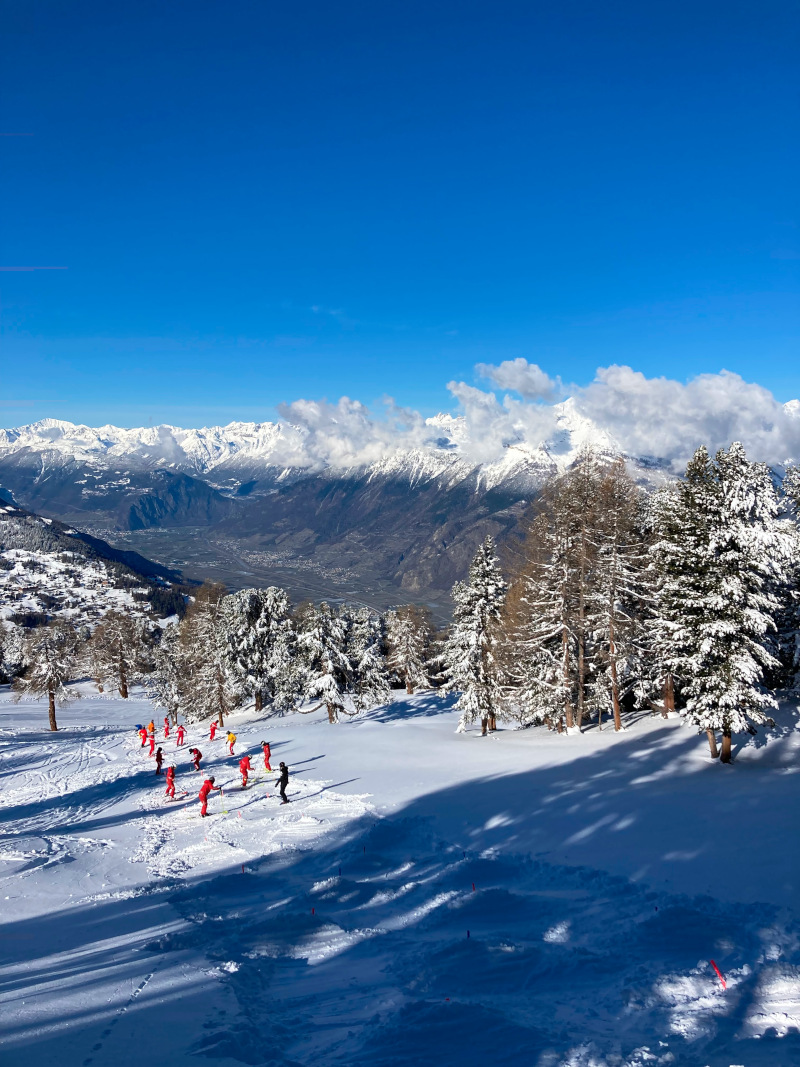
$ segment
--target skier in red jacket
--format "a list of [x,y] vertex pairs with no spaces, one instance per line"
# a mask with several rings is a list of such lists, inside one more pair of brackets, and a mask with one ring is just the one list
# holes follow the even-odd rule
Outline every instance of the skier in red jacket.
[[176,742],[178,746],[182,746],[184,743],[185,733],[185,729],[183,725],[179,725],[177,729],[177,735]]
[[249,755],[244,755],[239,762],[239,766],[242,777],[242,789],[246,788],[248,780],[248,775],[252,768]]
[[150,745],[150,749],[149,756],[153,757],[155,749],[155,739],[154,735],[150,735],[149,738]]
[[138,731],[139,736],[141,741],[141,747],[145,747],[147,740],[147,732],[146,727],[142,726]]
[[163,761],[163,753],[161,747],[159,747],[156,752],[155,756],[156,762],[156,775],[160,775]]
[[221,788],[214,785],[215,778],[212,776],[204,781],[199,793],[199,798],[201,802],[201,816],[204,817],[208,815],[207,806],[210,792]]
[[264,764],[266,772],[271,772],[272,770],[270,762],[271,756],[271,750],[268,742],[261,742],[264,758]]
[[192,757],[193,762],[195,770],[200,770],[200,761],[202,757],[202,754],[199,749],[195,748],[190,748],[189,752]]
[[165,740],[169,738],[169,732],[170,726],[168,717],[164,717],[164,736]]
[[218,727],[218,724],[216,720],[212,720],[210,724],[210,733],[209,740],[213,741],[215,738],[216,731]]
[[175,800],[175,765],[170,765],[166,771],[166,783],[167,783],[165,795]]

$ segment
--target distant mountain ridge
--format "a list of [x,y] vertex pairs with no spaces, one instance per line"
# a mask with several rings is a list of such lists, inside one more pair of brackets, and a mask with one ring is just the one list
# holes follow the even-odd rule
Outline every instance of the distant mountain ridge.
[[[390,603],[392,587],[419,594],[447,589],[463,575],[477,543],[490,532],[501,540],[514,530],[529,501],[548,478],[569,466],[583,447],[611,457],[623,454],[611,435],[593,424],[568,400],[547,410],[548,436],[533,444],[522,435],[506,440],[485,440],[462,418],[444,414],[402,426],[359,422],[359,414],[347,411],[321,428],[284,423],[239,423],[191,430],[165,426],[129,429],[107,426],[93,428],[51,419],[0,432],[0,485],[31,510],[91,528],[108,538],[113,532],[182,531],[179,553],[192,574],[191,560],[206,550],[209,537],[245,544],[249,552],[278,554],[282,563],[312,560],[325,568],[340,567],[385,589]],[[630,466],[641,479],[664,477],[657,460],[633,459]],[[196,538],[197,552],[186,542]]]
[[231,473],[249,469],[276,472],[275,477],[334,470],[373,469],[376,474],[407,474],[412,481],[427,477],[440,477],[450,470],[462,474],[480,468],[487,487],[531,471],[551,473],[568,465],[580,449],[587,446],[604,453],[622,453],[612,436],[579,413],[571,399],[552,407],[555,434],[533,446],[522,439],[501,442],[490,460],[477,460],[466,419],[444,413],[421,421],[412,434],[385,433],[382,439],[367,440],[361,447],[350,442],[337,449],[335,427],[327,435],[329,456],[323,455],[314,434],[306,427],[285,421],[258,423],[233,422],[227,425],[187,429],[166,425],[126,429],[109,425],[94,428],[57,419],[47,419],[12,429],[0,429],[0,459],[24,452],[63,457],[79,462],[115,465],[122,462],[145,468],[169,469],[224,482]]

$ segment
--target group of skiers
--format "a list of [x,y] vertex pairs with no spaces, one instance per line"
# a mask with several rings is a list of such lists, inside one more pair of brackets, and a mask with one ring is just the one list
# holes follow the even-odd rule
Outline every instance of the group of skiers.
[[[153,719],[147,724],[136,727],[143,749],[149,743],[149,756],[156,759],[156,775],[161,775],[164,758],[163,749],[156,746],[156,728]],[[208,816],[208,798],[212,791],[222,789],[215,784],[215,777],[209,776],[203,783],[199,793],[202,817]],[[289,773],[287,765],[281,760],[279,767],[280,775],[274,786],[279,787],[282,804],[290,803],[285,791],[288,785]],[[239,761],[239,769],[242,779],[242,789],[247,788],[249,775],[253,770],[249,755],[245,754]],[[171,763],[166,770],[166,796],[171,799],[175,799],[175,783],[176,767]],[[272,772],[270,743],[261,741],[265,771]],[[202,752],[195,746],[188,749],[194,769],[199,772]],[[186,729],[181,723],[176,730],[176,746],[183,747]],[[224,738],[230,754],[234,755],[235,734],[229,730]],[[210,723],[209,741],[215,741],[218,725],[215,720]],[[170,735],[170,726],[169,717],[164,717],[164,741],[168,740]]]

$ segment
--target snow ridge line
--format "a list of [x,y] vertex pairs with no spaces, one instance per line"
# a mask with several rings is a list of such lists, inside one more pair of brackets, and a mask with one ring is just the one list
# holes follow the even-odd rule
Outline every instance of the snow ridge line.
[[131,1006],[153,977],[155,970],[147,975],[132,993],[129,999],[123,1007],[119,1009],[107,1027],[101,1034],[101,1040],[94,1045],[91,1050],[91,1055],[84,1059],[81,1067],[90,1067],[94,1060],[94,1056],[102,1047],[105,1041],[110,1035],[113,1028]]

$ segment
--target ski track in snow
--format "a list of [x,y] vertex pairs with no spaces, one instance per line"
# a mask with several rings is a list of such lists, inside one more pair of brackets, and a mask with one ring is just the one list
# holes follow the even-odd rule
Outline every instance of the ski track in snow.
[[[526,743],[533,735],[500,735],[501,744],[473,750],[459,737],[465,792],[456,802],[383,805],[327,753],[361,745],[388,785],[402,735],[368,716],[347,732],[300,717],[257,722],[236,718],[237,757],[231,760],[201,727],[191,727],[184,750],[165,743],[166,759],[178,762],[178,801],[170,802],[131,726],[150,717],[147,701],[87,700],[69,710],[67,728],[52,736],[41,705],[10,706],[0,695],[0,899],[4,899],[0,971],[0,1029],[4,1067],[27,1067],[30,1057],[68,1067],[162,1063],[188,1067],[201,1056],[224,1067],[238,1063],[362,1067],[531,1064],[535,1067],[763,1067],[800,1062],[800,944],[794,911],[772,904],[685,893],[580,862],[557,862],[547,847],[537,854],[517,834],[519,815],[501,809],[485,820],[470,783],[481,766],[490,789],[499,789],[504,745]],[[565,846],[582,847],[600,832],[623,848],[637,816],[624,809],[610,751],[608,767],[575,786],[557,764],[530,807],[549,820],[559,805],[583,812],[581,828],[563,838]],[[251,788],[239,790],[236,763],[265,733],[282,738],[272,754],[291,763],[290,806],[280,807],[272,776],[258,768]],[[402,726],[422,749],[438,735],[449,745],[456,719],[443,701],[437,713],[420,697],[421,716]],[[197,743],[225,792],[210,799],[211,818],[201,821],[195,795],[204,776],[187,769],[189,745]],[[787,729],[769,752],[773,773],[784,776],[796,766],[796,735]],[[442,786],[410,761],[402,774],[408,799]],[[641,751],[621,749],[636,779],[645,778]],[[735,849],[736,804],[727,793],[723,807]],[[702,848],[669,851],[673,864],[690,863]],[[470,824],[470,805],[480,826],[466,832],[447,809],[448,803]],[[656,769],[659,782],[667,765],[680,772],[679,752]],[[726,978],[724,991],[709,962],[713,957]],[[740,776],[755,774],[755,765],[741,765]]]

